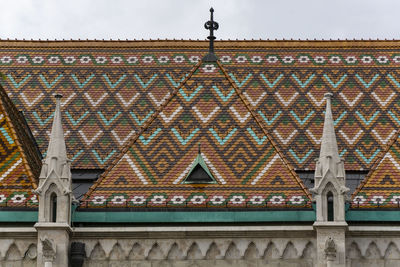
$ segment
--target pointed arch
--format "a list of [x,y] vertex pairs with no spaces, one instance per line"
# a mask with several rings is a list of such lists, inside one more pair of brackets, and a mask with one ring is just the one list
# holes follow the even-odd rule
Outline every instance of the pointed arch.
[[327,208],[327,221],[334,221],[334,197],[332,192],[330,191],[328,192],[327,193],[326,198],[327,204],[326,202]]
[[196,259],[203,259],[203,255],[197,243],[195,241],[190,247],[187,253],[187,259],[193,260]]
[[121,260],[125,259],[125,254],[120,244],[117,242],[113,247],[109,255],[109,259],[112,260]]
[[18,248],[14,242],[13,245],[12,243],[6,253],[6,260],[13,261],[17,261],[22,259],[21,254]]
[[329,182],[324,186],[324,188],[321,195],[322,197],[322,212],[324,220],[325,221],[335,221],[337,217],[337,211],[335,208],[336,203],[337,204],[338,200],[338,196],[337,191],[333,183]]
[[182,251],[179,247],[176,242],[171,246],[171,247],[167,255],[167,259],[174,260],[180,260],[184,259],[184,256]]
[[316,259],[316,249],[314,245],[310,240],[306,245],[304,249],[302,254],[302,258],[307,259]]
[[244,254],[244,259],[258,259],[260,256],[259,249],[258,251],[257,247],[254,242],[250,242]]
[[165,258],[164,254],[160,247],[158,243],[154,243],[147,256],[147,259],[152,260],[161,260]]
[[377,245],[373,240],[369,245],[366,251],[365,256],[366,259],[381,259],[382,257],[381,251],[380,251],[378,246]]
[[233,242],[231,242],[225,254],[225,259],[240,259],[241,257],[240,252],[235,243]]
[[281,256],[279,251],[275,244],[271,241],[267,246],[264,252],[263,257],[263,258],[267,260],[270,259],[277,259]]
[[361,259],[363,257],[361,252],[360,248],[359,248],[357,243],[353,241],[348,248],[345,249],[349,252],[346,253],[346,258],[353,259]]
[[105,260],[106,258],[106,254],[103,248],[99,242],[94,246],[94,247],[91,253],[89,258],[92,260]]
[[394,242],[390,242],[385,252],[384,258],[387,259],[400,259],[400,252],[398,248]]
[[129,253],[128,258],[131,260],[141,260],[145,259],[145,255],[144,249],[139,243],[135,242],[132,247]]
[[57,194],[56,194],[53,192],[50,196],[50,213],[51,213],[49,217],[51,222],[56,222],[57,220]]
[[57,214],[59,214],[59,202],[60,192],[56,183],[51,183],[47,188],[47,189],[44,195],[44,217],[46,222],[57,222]]
[[221,252],[219,248],[218,247],[215,242],[212,242],[208,249],[206,253],[206,259],[210,260],[211,259],[218,259],[220,256]]
[[298,255],[297,249],[296,249],[291,241],[290,240],[287,244],[285,249],[282,255],[282,258],[285,259],[295,259],[299,256]]

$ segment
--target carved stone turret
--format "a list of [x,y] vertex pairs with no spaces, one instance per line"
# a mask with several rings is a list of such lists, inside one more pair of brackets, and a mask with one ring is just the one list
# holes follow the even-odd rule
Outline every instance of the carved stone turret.
[[345,234],[347,227],[345,220],[345,206],[346,194],[349,190],[345,184],[345,176],[344,161],[339,156],[338,149],[334,127],[334,122],[331,109],[331,103],[332,93],[325,94],[326,102],[326,107],[324,124],[320,155],[316,162],[314,186],[310,191],[314,192],[314,197],[316,204],[316,221],[313,225],[317,232],[317,252],[318,262],[317,266],[323,267],[338,266],[344,267],[346,258],[345,243]]
[[70,162],[67,157],[66,148],[62,124],[61,105],[61,96],[56,94],[56,108],[47,153],[43,163],[39,179],[39,187],[34,191],[39,197],[39,204],[38,223],[35,224],[38,234],[38,256],[37,267],[48,266],[68,266],[68,259],[69,237],[71,230],[70,224],[71,220],[71,205],[74,200],[72,192],[72,186],[70,166]]
[[39,186],[35,191],[39,196],[39,222],[61,222],[70,223],[70,211],[71,201],[73,200],[71,180],[70,163],[67,157],[66,147],[63,132],[60,105],[61,96],[56,94],[56,107],[49,144],[46,156],[43,163],[39,179]]
[[314,193],[317,207],[317,221],[344,221],[345,219],[344,215],[345,207],[346,194],[349,190],[345,184],[345,179],[344,160],[339,157],[338,149],[334,127],[334,122],[331,109],[331,93],[325,94],[326,102],[326,108],[324,126],[319,159],[316,161],[315,178],[314,188],[310,189]]

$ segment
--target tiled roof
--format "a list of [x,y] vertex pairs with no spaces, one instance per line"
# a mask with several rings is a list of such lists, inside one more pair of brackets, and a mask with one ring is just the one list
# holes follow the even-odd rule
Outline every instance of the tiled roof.
[[[250,106],[242,92],[219,62],[215,63],[204,62],[196,65],[181,84],[175,89],[160,109],[153,114],[141,131],[134,138],[131,143],[124,147],[121,153],[85,196],[83,200],[88,202],[89,207],[104,206],[106,200],[108,206],[139,206],[164,207],[165,205],[174,207],[185,206],[230,206],[243,207],[248,205],[274,207],[310,207],[310,194],[296,174],[283,157],[260,122],[260,118]],[[198,145],[200,145],[201,156],[217,183],[197,184],[182,183],[189,173],[198,155]]]
[[41,164],[40,154],[34,142],[27,125],[21,113],[16,108],[12,102],[8,97],[2,86],[0,84],[0,177],[0,208],[6,207],[10,208],[17,207],[27,207],[36,208],[38,203],[37,198],[31,191],[36,188],[36,182],[40,172]]
[[[216,53],[227,72],[243,92],[244,97],[262,118],[262,123],[287,159],[297,169],[314,169],[314,158],[318,157],[319,143],[322,133],[323,111],[323,94],[330,90],[335,96],[332,107],[334,114],[340,155],[345,158],[346,170],[369,169],[379,153],[385,149],[388,141],[395,133],[400,123],[400,70],[400,41],[216,41]],[[108,42],[94,41],[24,42],[0,41],[0,70],[8,76],[5,88],[19,109],[23,111],[42,152],[46,150],[54,106],[52,96],[56,91],[63,94],[67,145],[73,168],[105,168],[123,145],[134,136],[185,76],[207,49],[207,41],[146,41]]]
[[400,134],[399,136],[400,131],[397,131],[394,137],[389,143],[386,150],[382,152],[373,166],[369,173],[359,187],[353,194],[352,199],[352,208],[376,208],[380,207],[391,208],[400,208]]

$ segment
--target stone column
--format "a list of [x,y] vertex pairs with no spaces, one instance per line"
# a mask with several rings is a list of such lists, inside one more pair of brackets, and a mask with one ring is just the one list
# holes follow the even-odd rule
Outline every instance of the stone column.
[[65,223],[36,223],[35,227],[38,233],[38,240],[41,240],[38,242],[37,267],[68,267],[69,243],[70,235],[72,231],[71,227]]
[[[317,233],[317,267],[345,267],[346,260],[345,243],[345,235],[347,228],[347,222],[315,222],[314,227]],[[332,243],[335,245],[335,250],[333,250]],[[330,242],[330,246],[328,245]]]

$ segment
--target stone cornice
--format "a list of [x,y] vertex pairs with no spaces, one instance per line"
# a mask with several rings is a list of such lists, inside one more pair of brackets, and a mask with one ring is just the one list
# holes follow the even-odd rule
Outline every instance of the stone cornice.
[[156,238],[160,239],[179,238],[259,238],[288,237],[308,237],[314,235],[314,231],[312,226],[296,225],[284,226],[215,226],[199,227],[195,226],[157,227],[77,227],[73,229],[73,237],[76,238],[132,238]]
[[24,239],[35,238],[37,237],[37,232],[35,228],[33,227],[0,227],[0,238],[20,238]]

